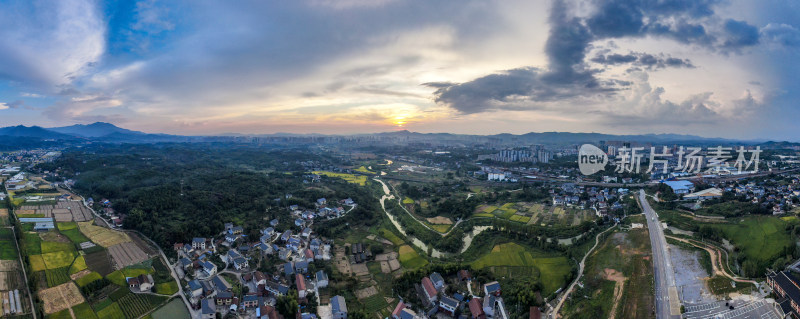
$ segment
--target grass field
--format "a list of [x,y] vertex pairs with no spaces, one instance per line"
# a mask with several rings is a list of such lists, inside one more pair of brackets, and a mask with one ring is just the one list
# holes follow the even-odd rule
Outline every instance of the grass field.
[[64,251],[70,251],[74,250],[74,245],[71,243],[66,243],[46,241],[41,241],[41,250],[42,254]]
[[142,274],[149,274],[153,273],[152,268],[133,268],[130,267],[115,271],[105,277],[111,282],[120,286],[126,286],[125,277],[136,277]]
[[159,294],[166,295],[171,295],[177,292],[178,292],[178,286],[176,282],[174,281],[170,281],[168,282],[155,285],[155,292]]
[[70,266],[69,273],[71,275],[88,268],[86,264],[84,256],[78,256],[74,261],[72,265]]
[[[565,281],[565,276],[569,274],[571,267],[566,257],[547,255],[536,250],[527,248],[515,243],[507,243],[496,245],[491,252],[481,257],[472,263],[473,268],[480,269],[488,267],[530,267],[534,270],[515,270],[519,273],[538,274],[544,288],[543,294],[548,295],[564,285]],[[513,271],[507,269],[504,271]]]
[[727,277],[719,276],[715,276],[707,280],[707,285],[711,292],[716,295],[727,295],[728,293],[739,292],[744,294],[748,294],[754,287],[754,285],[750,283],[734,282]]
[[85,318],[90,319],[95,319],[99,318],[97,316],[90,306],[86,303],[83,303],[72,307],[74,313],[76,318],[81,318],[81,319]]
[[354,171],[367,174],[375,174],[375,172],[371,171],[364,166],[360,166],[360,167],[354,170]]
[[169,302],[165,305],[154,311],[152,314],[153,319],[189,319],[190,315],[185,305],[180,298],[175,298]]
[[15,240],[13,236],[12,230],[7,228],[0,228],[0,260],[14,260],[18,259],[18,256],[16,248]]
[[38,233],[25,233],[25,246],[26,250],[29,255],[38,255],[42,253],[41,248],[41,239]]
[[405,197],[405,199],[403,199],[402,203],[405,204],[414,204],[414,200],[408,197]]
[[67,267],[71,265],[77,254],[73,251],[55,251],[57,252],[45,253],[41,255],[41,256],[47,269],[52,269],[56,268]]
[[498,209],[498,207],[489,205],[490,206],[485,206],[481,209],[480,207],[478,210],[479,212],[484,213],[492,214],[494,211]]
[[77,283],[79,287],[87,286],[86,285],[97,280],[102,279],[102,277],[99,273],[95,272],[90,272],[90,273],[74,281]]
[[78,224],[81,232],[85,235],[92,241],[103,247],[107,248],[114,245],[126,242],[130,242],[131,240],[128,235],[122,232],[111,230],[103,227],[92,225],[91,222],[79,222]]
[[722,230],[726,238],[732,242],[747,258],[755,261],[763,267],[770,266],[769,262],[783,254],[783,250],[785,246],[790,246],[794,244],[794,240],[789,232],[784,231],[786,226],[791,223],[779,218],[768,216],[751,216],[740,219],[741,221],[735,224],[731,223],[719,224],[708,224],[712,227],[718,228]]
[[126,318],[121,309],[118,303],[115,302],[110,305],[97,312],[98,319],[124,319]]
[[517,211],[518,210],[514,208],[515,203],[507,203],[502,205],[499,209],[498,209],[493,213],[496,215],[500,218],[506,219],[510,219]]
[[70,313],[70,309],[66,309],[50,314],[45,317],[48,319],[72,319],[72,317]]
[[371,296],[360,301],[364,304],[367,311],[371,313],[380,313],[384,308],[388,307],[388,304],[384,298],[380,293],[375,295]]
[[626,232],[613,232],[602,240],[595,251],[587,258],[583,283],[583,288],[577,287],[572,296],[593,296],[589,298],[583,298],[573,299],[566,304],[564,313],[566,317],[585,317],[578,314],[592,313],[596,317],[608,317],[615,302],[614,295],[616,280],[624,282],[621,286],[622,292],[617,296],[615,318],[651,318],[654,299],[653,292],[653,271],[650,256],[651,252],[649,238],[649,234],[646,229],[637,229]]
[[67,282],[70,281],[70,277],[65,266],[64,268],[48,269],[45,271],[48,287],[54,287]]
[[78,224],[75,222],[57,222],[56,224],[59,231],[63,231],[67,230],[76,229],[78,228]]
[[446,233],[451,227],[451,225],[441,224],[428,224],[429,227],[440,233]]
[[385,228],[382,228],[378,231],[380,231],[381,236],[392,242],[395,245],[402,245],[404,242],[404,240],[398,236],[396,234]]
[[42,271],[46,269],[47,268],[44,261],[42,257],[42,255],[29,255],[29,262],[33,271]]
[[342,173],[338,173],[326,171],[314,171],[313,174],[321,175],[336,178],[340,178],[350,183],[359,184],[357,185],[363,186],[366,184],[367,176]]
[[63,230],[59,232],[68,238],[74,243],[78,244],[79,243],[90,241],[91,240],[87,237],[77,229],[71,229],[67,230]]
[[403,267],[409,269],[417,269],[423,267],[428,264],[428,261],[419,255],[411,246],[407,245],[403,245],[399,247],[399,256],[398,258]]
[[523,223],[527,223],[530,219],[532,217],[528,216],[527,216],[515,214],[516,215],[511,216],[510,220],[519,222]]

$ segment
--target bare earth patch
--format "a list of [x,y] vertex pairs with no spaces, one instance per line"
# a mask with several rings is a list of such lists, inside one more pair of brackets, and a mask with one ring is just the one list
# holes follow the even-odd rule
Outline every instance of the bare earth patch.
[[18,261],[16,260],[0,260],[0,271],[13,271],[17,269]]
[[603,279],[610,280],[615,282],[614,294],[612,307],[610,311],[609,318],[615,318],[618,305],[621,298],[624,287],[624,283],[627,278],[623,276],[623,274],[613,269],[605,268],[604,270]]
[[377,294],[377,289],[375,286],[371,286],[366,288],[358,290],[354,293],[359,300],[367,298]]
[[58,286],[42,290],[39,293],[40,298],[44,303],[44,310],[48,315],[79,304],[85,301],[78,288],[72,281]]
[[92,270],[86,269],[71,275],[70,277],[72,280],[76,280],[92,272],[90,271]]

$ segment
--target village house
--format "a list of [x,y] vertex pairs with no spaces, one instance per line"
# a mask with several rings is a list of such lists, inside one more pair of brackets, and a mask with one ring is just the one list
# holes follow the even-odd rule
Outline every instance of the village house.
[[469,301],[468,306],[471,314],[471,318],[474,319],[485,319],[487,318],[485,312],[484,312],[479,298],[474,298]]
[[444,280],[442,276],[442,275],[437,272],[433,272],[429,277],[433,284],[435,289],[440,292],[444,287]]
[[215,319],[216,315],[216,306],[211,300],[207,299],[203,299],[201,302],[201,318],[204,319]]
[[298,297],[301,299],[306,297],[306,292],[307,294],[306,288],[306,284],[305,279],[301,274],[297,274],[295,280],[296,278],[295,284],[296,282],[296,288],[298,292]]
[[456,300],[448,296],[442,296],[442,297],[439,303],[439,309],[443,312],[450,316],[454,316],[455,312],[459,305],[459,301]]
[[347,319],[347,313],[348,315],[345,299],[341,296],[338,295],[333,297],[330,301],[332,316],[333,319]]
[[202,250],[206,249],[206,240],[205,238],[195,237],[192,241],[192,247],[193,249],[198,250],[198,249]]
[[432,282],[429,277],[423,277],[422,280],[421,284],[422,284],[423,291],[425,295],[424,297],[432,303],[434,303],[437,299],[437,292]]
[[191,297],[195,298],[200,296],[203,294],[203,290],[202,286],[199,281],[195,280],[191,280],[193,281],[189,281],[187,285],[188,289],[187,289]]
[[401,301],[402,302],[399,302],[395,308],[392,313],[392,319],[416,319],[420,318],[414,311],[408,308],[407,308],[406,304]]
[[228,306],[231,305],[233,299],[233,295],[231,292],[227,291],[221,291],[216,294],[215,299],[215,304],[219,306],[224,305]]
[[143,292],[150,291],[152,288],[154,283],[152,275],[147,275],[143,274],[136,277],[128,277],[127,280],[128,284],[131,289],[138,289],[138,291]]
[[329,283],[327,274],[323,270],[319,270],[315,275],[317,286],[318,288],[322,288],[327,287]]
[[484,292],[486,296],[492,295],[495,296],[500,296],[501,294],[501,289],[500,284],[496,281],[495,281],[484,284]]

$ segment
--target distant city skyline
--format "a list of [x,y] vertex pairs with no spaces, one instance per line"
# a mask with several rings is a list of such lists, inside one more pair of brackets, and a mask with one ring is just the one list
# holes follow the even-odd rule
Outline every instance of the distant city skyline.
[[29,125],[51,127],[102,121],[138,131],[187,135],[296,133],[349,134],[401,130],[483,135],[555,131],[618,134],[676,133],[711,137],[800,141],[795,118],[800,118],[800,78],[800,4],[787,0],[681,0],[651,1],[598,0],[409,2],[397,0],[314,0],[277,2],[247,1],[235,3],[198,2],[65,0],[52,3],[36,1],[7,1],[0,4],[0,126]]

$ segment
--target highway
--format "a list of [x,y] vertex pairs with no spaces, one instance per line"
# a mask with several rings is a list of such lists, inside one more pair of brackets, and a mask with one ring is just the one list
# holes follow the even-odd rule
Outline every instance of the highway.
[[675,274],[670,260],[668,248],[661,224],[655,212],[651,207],[646,199],[644,190],[640,190],[639,199],[646,218],[649,231],[653,255],[653,264],[655,284],[655,293],[656,318],[662,319],[673,318],[680,318],[680,302],[675,284],[674,275]]

